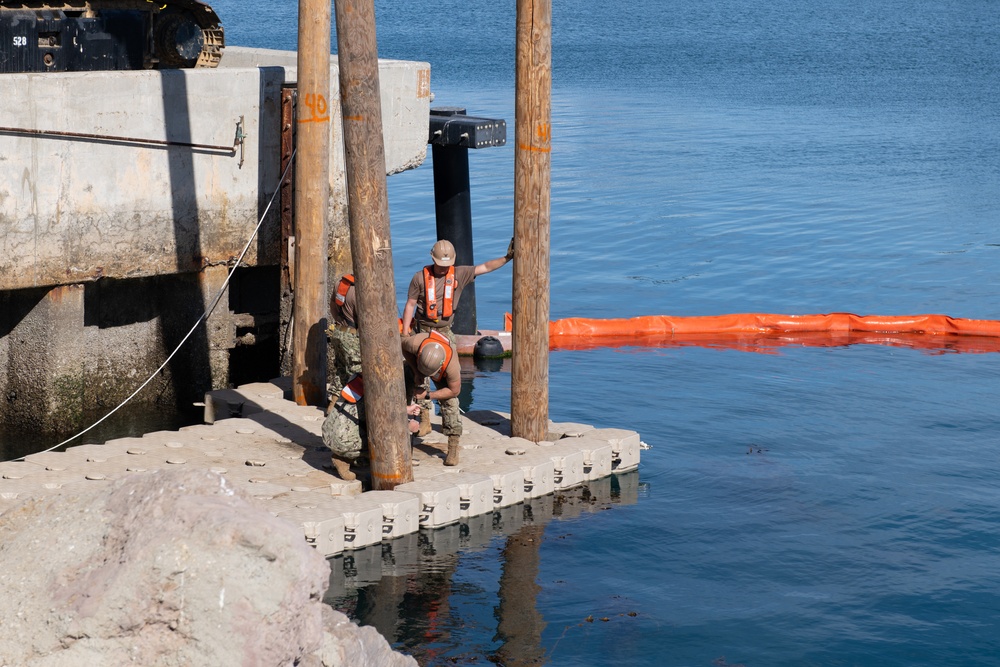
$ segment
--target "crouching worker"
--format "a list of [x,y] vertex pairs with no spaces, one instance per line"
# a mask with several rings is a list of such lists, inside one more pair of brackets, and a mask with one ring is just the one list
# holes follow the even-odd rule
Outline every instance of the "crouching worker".
[[[420,424],[416,435],[424,435],[430,432],[430,412],[433,408],[431,400],[437,400],[441,407],[443,433],[448,436],[448,450],[445,465],[454,466],[459,464],[459,447],[462,428],[458,397],[461,390],[461,374],[458,356],[447,338],[435,330],[403,338],[401,343],[406,369],[408,398],[415,399],[420,407]],[[428,378],[434,381],[435,390],[431,391]]]
[[[368,444],[363,397],[364,393],[364,383],[362,374],[356,374],[343,388],[328,413],[322,426],[323,443],[332,451],[332,464],[338,476],[345,481],[353,481],[357,476],[350,468],[363,454],[367,454]],[[408,429],[411,434],[418,431],[418,423],[415,418],[408,418]],[[415,417],[419,415],[419,405],[414,405],[407,408],[408,417]]]

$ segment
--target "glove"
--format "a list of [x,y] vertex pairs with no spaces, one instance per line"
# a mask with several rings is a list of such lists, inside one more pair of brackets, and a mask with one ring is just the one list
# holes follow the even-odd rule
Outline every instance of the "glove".
[[513,259],[514,255],[514,239],[512,238],[508,247],[505,257],[508,261]]

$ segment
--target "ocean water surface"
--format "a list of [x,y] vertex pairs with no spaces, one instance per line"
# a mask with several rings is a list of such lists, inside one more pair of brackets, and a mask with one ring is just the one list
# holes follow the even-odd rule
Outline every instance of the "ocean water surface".
[[[911,349],[905,345],[774,346],[759,354],[720,344],[553,351],[550,357],[550,418],[636,430],[649,446],[637,474],[533,508],[531,516],[498,516],[494,525],[457,528],[386,549],[335,560],[329,602],[380,631],[423,664],[698,666],[837,665],[1000,665],[1000,401],[1000,355]],[[552,317],[627,317],[650,314],[713,315],[738,312],[904,314],[943,313],[958,317],[1000,319],[996,296],[1000,266],[1000,42],[993,1],[847,1],[825,3],[645,0],[622,4],[553,0]],[[506,118],[511,133],[506,147],[471,152],[476,261],[501,255],[511,234],[513,209],[514,3],[377,1],[380,56],[431,62],[434,105],[467,107],[470,114]],[[431,160],[423,167],[389,179],[396,279],[402,301],[407,278],[424,262],[434,234]],[[245,3],[215,2],[231,43],[292,49],[295,45],[295,3],[254,5],[272,16],[264,28]],[[509,373],[471,369],[462,402],[470,409],[510,409]],[[510,302],[510,271],[502,270],[477,280],[479,326],[498,329]]]
[[[379,630],[423,665],[833,666],[1000,665],[1000,353],[966,354],[893,345],[774,346],[762,353],[718,344],[553,351],[549,359],[551,419],[636,430],[647,445],[639,471],[471,523],[334,558],[329,603]],[[635,0],[627,4],[553,0],[552,317],[627,317],[652,314],[711,315],[741,312],[885,314],[943,313],[958,317],[1000,319],[1000,34],[993,0],[839,0],[813,5],[784,1]],[[434,105],[467,107],[470,114],[507,119],[508,145],[470,154],[476,260],[503,255],[513,228],[514,3],[377,1],[380,56],[431,62]],[[398,299],[435,239],[431,159],[423,167],[388,179]],[[231,45],[295,49],[296,2],[214,0]],[[462,401],[467,409],[510,410],[510,373],[469,367]],[[498,329],[510,304],[510,269],[477,280],[479,326]]]

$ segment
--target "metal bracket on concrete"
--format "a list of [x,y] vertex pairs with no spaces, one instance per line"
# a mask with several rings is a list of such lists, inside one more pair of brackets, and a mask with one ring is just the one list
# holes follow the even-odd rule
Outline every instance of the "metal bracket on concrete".
[[506,145],[506,121],[502,119],[493,119],[469,116],[465,115],[465,109],[460,107],[435,107],[430,110],[430,132],[428,143],[437,146],[452,146],[476,149]]
[[[506,120],[467,116],[463,107],[435,107],[430,110],[430,117],[428,142],[432,147],[437,238],[451,241],[456,250],[456,264],[474,266],[471,201],[468,149],[504,146],[506,142]],[[453,332],[462,335],[474,335],[477,331],[475,285],[471,283],[463,290],[463,297],[457,307],[452,325]]]

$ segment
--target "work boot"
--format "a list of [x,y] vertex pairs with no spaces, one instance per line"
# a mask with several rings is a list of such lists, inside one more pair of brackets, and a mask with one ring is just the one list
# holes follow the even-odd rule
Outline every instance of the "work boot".
[[430,410],[422,409],[420,413],[420,421],[417,433],[418,436],[424,436],[430,433],[432,430],[430,419]]
[[460,436],[456,435],[448,435],[448,450],[444,465],[447,466],[457,466],[459,463],[459,446]]
[[342,458],[335,454],[332,454],[332,464],[340,478],[345,481],[352,481],[356,479],[356,475],[350,470],[350,462]]

